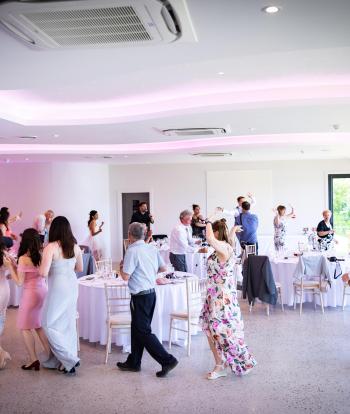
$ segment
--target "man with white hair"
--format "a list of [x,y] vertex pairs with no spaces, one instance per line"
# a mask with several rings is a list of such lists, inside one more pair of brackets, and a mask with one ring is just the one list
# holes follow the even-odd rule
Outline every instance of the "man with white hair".
[[47,243],[48,241],[48,237],[49,231],[52,221],[54,217],[54,212],[50,209],[43,214],[40,214],[35,218],[33,226],[38,232],[43,243]]
[[144,349],[162,366],[162,369],[156,373],[156,377],[165,377],[178,363],[177,359],[166,351],[156,336],[152,333],[151,324],[156,303],[155,284],[157,273],[162,271],[166,271],[166,267],[156,247],[145,243],[144,239],[146,234],[147,228],[145,224],[134,222],[129,225],[128,235],[129,241],[129,245],[126,251],[124,259],[120,264],[120,273],[123,280],[127,281],[131,295],[130,310],[131,308],[131,352],[125,362],[118,362],[117,367],[123,371],[128,371],[137,372],[141,370],[141,362]]
[[204,249],[200,249],[195,245],[201,243],[201,240],[195,241],[192,236],[192,229],[191,225],[192,217],[192,212],[189,210],[185,210],[181,212],[179,217],[180,221],[172,231],[170,238],[170,261],[176,271],[187,272],[186,253],[202,252],[207,251]]

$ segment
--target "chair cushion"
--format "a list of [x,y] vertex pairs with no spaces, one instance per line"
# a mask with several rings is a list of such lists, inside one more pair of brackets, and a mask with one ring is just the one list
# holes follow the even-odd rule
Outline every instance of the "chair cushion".
[[130,314],[125,312],[125,313],[116,314],[114,315],[110,315],[109,322],[110,325],[131,325],[131,316]]

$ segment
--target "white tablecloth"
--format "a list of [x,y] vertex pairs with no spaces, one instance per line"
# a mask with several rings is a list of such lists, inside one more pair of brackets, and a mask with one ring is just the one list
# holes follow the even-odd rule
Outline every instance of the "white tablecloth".
[[[107,338],[106,319],[107,313],[104,286],[105,280],[100,279],[91,281],[79,278],[79,296],[78,300],[79,326],[80,337],[87,340],[105,345]],[[173,311],[186,311],[186,284],[184,282],[179,284],[159,285],[156,286],[156,293],[157,299],[152,324],[152,331],[157,336],[160,341],[168,341],[170,322],[170,313]],[[125,352],[130,351],[130,330],[119,330],[113,330],[112,343],[122,347]],[[179,345],[184,345],[186,333],[174,330],[172,336],[172,340]],[[112,283],[118,284],[122,282],[115,280]],[[106,282],[110,283],[110,279]]]
[[[187,272],[195,275],[201,279],[207,277],[207,260],[210,254],[211,253],[187,253],[186,256]],[[167,249],[160,249],[159,251],[162,257],[166,264],[170,263],[169,255],[171,250]]]
[[[273,257],[275,253],[274,242],[274,235],[258,235],[259,251],[259,255],[265,255]],[[291,252],[298,251],[298,242],[302,242],[307,244],[308,240],[307,241],[307,236],[301,234],[299,235],[290,235],[289,236],[287,232],[286,241],[286,249]]]
[[10,291],[10,297],[8,306],[19,306],[22,292],[22,287],[17,286],[15,282],[14,281],[10,279],[9,281]]
[[[282,299],[284,304],[291,306],[293,305],[294,297],[293,280],[294,282],[294,274],[297,267],[298,258],[281,259],[277,259],[271,260],[271,265],[275,281],[281,283],[282,291]],[[323,295],[324,306],[329,306],[334,307],[342,305],[343,293],[343,283],[340,276],[337,280],[332,279],[332,287],[325,293]],[[309,302],[313,301],[313,294],[304,294],[304,302]],[[348,259],[344,262],[340,262],[342,267],[343,272],[348,268],[350,263]],[[334,275],[335,264],[333,263],[329,263],[331,275]],[[319,304],[319,296],[316,296],[316,303]]]

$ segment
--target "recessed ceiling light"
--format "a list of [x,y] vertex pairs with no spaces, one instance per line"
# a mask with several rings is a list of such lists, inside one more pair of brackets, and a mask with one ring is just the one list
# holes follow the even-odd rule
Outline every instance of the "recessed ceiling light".
[[270,5],[264,7],[263,6],[262,11],[268,14],[274,14],[279,12],[280,10],[280,8],[276,6]]
[[250,126],[249,131],[252,132],[256,131],[256,128],[255,127],[251,127]]
[[124,158],[128,158],[128,155],[124,155]]
[[59,136],[59,134],[54,134],[53,136],[54,138],[58,138]]
[[29,158],[25,158],[25,161],[29,161]]
[[5,161],[6,163],[10,163],[10,159],[6,159]]
[[219,72],[216,73],[221,76],[225,74],[223,71],[219,71]]

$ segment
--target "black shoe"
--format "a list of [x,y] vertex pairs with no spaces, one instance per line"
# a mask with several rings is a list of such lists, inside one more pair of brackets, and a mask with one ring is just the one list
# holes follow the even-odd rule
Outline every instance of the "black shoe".
[[178,365],[178,360],[174,358],[173,362],[169,364],[162,366],[162,370],[157,372],[156,375],[157,377],[161,378],[166,377],[168,373]]
[[134,367],[130,366],[127,362],[118,362],[116,365],[120,370],[125,371],[136,372],[140,372],[141,370],[141,368],[139,367]]
[[69,370],[64,369],[64,371],[63,371],[65,375],[70,376],[74,376],[76,375],[76,371],[74,366],[73,368],[70,369],[72,370],[67,371]]
[[75,368],[80,367],[80,361],[79,361],[75,364]]

